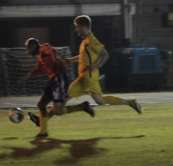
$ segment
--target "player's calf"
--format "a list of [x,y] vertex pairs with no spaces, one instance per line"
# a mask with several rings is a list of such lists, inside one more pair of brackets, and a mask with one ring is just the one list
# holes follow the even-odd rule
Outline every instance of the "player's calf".
[[52,115],[50,114],[60,116],[64,114],[66,111],[65,110],[65,106],[64,102],[54,102],[54,104],[51,110],[49,110],[49,117]]

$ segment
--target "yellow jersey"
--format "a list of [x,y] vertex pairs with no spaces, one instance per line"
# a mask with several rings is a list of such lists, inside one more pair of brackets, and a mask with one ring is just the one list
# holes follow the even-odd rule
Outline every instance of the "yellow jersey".
[[101,51],[104,47],[104,45],[95,37],[93,33],[88,34],[83,40],[80,45],[79,54],[79,63],[78,72],[79,76],[83,76],[84,75],[85,77],[89,77],[97,79],[99,78],[99,69],[93,70],[95,71],[89,72],[88,70],[86,71],[87,66],[94,64],[97,60],[99,56]]

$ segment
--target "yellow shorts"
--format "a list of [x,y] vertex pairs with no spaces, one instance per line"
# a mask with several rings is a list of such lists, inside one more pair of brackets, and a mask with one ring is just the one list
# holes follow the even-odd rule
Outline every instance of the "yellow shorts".
[[71,97],[78,97],[80,96],[89,94],[94,93],[101,95],[102,93],[101,87],[100,84],[99,79],[93,77],[89,78],[91,77],[85,77],[81,79],[78,78],[71,83],[69,87],[68,94]]

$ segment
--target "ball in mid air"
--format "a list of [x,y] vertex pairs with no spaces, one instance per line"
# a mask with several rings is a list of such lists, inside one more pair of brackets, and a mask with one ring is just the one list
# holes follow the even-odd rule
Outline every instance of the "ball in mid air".
[[22,109],[20,108],[16,108],[14,109],[9,112],[9,120],[14,123],[19,123],[23,121],[24,119],[24,114]]

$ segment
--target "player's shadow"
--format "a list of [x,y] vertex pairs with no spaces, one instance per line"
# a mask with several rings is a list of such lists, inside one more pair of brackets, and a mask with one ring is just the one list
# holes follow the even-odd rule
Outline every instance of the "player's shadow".
[[72,165],[80,161],[81,158],[96,156],[100,155],[107,151],[109,149],[101,148],[96,147],[97,143],[102,140],[120,139],[129,139],[142,138],[145,136],[143,135],[135,135],[137,136],[122,137],[124,136],[116,137],[100,137],[92,139],[85,140],[81,141],[75,141],[69,142],[71,145],[70,150],[69,148],[70,155],[65,157],[60,160],[57,160],[53,162],[57,165],[66,165],[66,164],[70,165],[70,164]]
[[10,140],[17,140],[19,138],[17,137],[6,137],[1,139],[5,141],[6,139],[7,141]]
[[33,146],[33,148],[28,148],[12,147],[6,146],[2,147],[13,151],[9,154],[2,154],[0,155],[0,159],[10,158],[15,159],[21,159],[35,156],[38,154],[39,154],[52,150],[59,149],[63,148],[62,145],[70,145],[69,150],[69,155],[59,160],[60,159],[58,159],[53,162],[58,165],[67,164],[73,164],[78,162],[82,158],[87,157],[91,157],[96,155],[100,155],[107,151],[107,149],[98,147],[96,146],[98,142],[102,140],[117,139],[130,139],[141,138],[145,136],[143,135],[137,135],[139,136],[123,137],[101,137],[88,139],[82,140],[63,140],[50,138],[46,139],[39,139],[37,138],[35,139],[30,142]]

